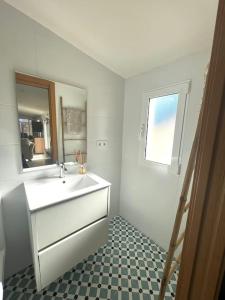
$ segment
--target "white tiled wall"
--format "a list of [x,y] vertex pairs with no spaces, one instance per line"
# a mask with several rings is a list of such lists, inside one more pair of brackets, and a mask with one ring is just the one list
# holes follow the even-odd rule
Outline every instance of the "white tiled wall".
[[[210,58],[210,50],[185,57],[167,65],[154,69],[147,73],[126,80],[125,93],[124,119],[122,164],[121,181],[120,214],[126,218],[134,225],[164,248],[168,247],[177,208],[178,201],[194,135],[197,123],[199,111],[199,106],[201,102],[203,90],[204,73],[207,64]],[[137,159],[140,149],[139,133],[141,121],[141,114],[143,93],[156,89],[165,87],[176,83],[180,83],[191,79],[192,85],[190,96],[187,101],[186,120],[184,126],[183,139],[182,143],[183,149],[181,157],[181,173],[179,176],[175,173],[167,170],[165,166],[153,163],[151,167],[145,167],[140,164]]]
[[[112,183],[111,206],[111,215],[118,214],[118,207],[120,184],[121,150],[124,86],[124,80],[87,56],[49,31],[1,1],[0,2],[0,189],[3,193],[3,199],[6,235],[6,276],[11,274],[22,268],[31,262],[30,249],[26,216],[24,194],[21,184],[25,179],[38,177],[42,172],[31,172],[24,174],[19,173],[21,168],[19,137],[18,132],[14,74],[15,70],[57,81],[75,85],[86,89],[88,94],[88,165],[90,170],[104,177]],[[103,153],[96,146],[96,139],[108,139],[109,148]],[[44,173],[51,173],[56,171],[52,170]]]

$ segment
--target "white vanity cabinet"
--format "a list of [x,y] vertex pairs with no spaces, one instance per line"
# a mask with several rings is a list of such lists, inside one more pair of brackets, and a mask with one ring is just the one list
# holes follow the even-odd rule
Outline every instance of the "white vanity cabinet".
[[73,232],[75,232],[98,220],[102,218],[107,217],[108,211],[107,212],[108,206],[107,200],[108,194],[108,190],[107,188],[99,190],[68,201],[65,201],[38,211],[35,214],[35,226],[37,234],[37,247],[39,251],[54,243],[60,240],[69,235]]
[[32,211],[32,203],[29,182],[25,183],[25,189],[27,197],[28,209],[28,216],[35,274],[38,291],[42,289],[62,275],[106,243],[108,239],[108,222],[110,191],[110,184],[105,181],[104,184],[96,184],[95,188],[92,186],[91,190],[86,188],[80,190],[74,197],[46,205],[40,208],[36,207]]

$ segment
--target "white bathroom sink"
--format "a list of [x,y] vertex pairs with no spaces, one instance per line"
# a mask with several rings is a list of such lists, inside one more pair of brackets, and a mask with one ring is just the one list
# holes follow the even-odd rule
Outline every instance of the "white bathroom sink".
[[24,183],[27,198],[28,208],[31,212],[63,201],[81,196],[106,187],[111,185],[110,183],[98,176],[92,173],[88,173],[84,175],[76,174],[67,174],[64,178],[54,177],[49,177],[26,181]]

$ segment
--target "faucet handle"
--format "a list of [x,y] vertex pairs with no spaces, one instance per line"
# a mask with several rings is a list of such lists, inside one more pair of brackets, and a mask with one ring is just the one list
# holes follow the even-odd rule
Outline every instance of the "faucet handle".
[[66,168],[65,163],[63,163],[63,167],[65,172],[68,171],[67,166]]
[[63,169],[66,170],[67,170],[65,166],[65,163],[64,162],[56,161],[57,166],[65,168]]
[[67,171],[67,169],[65,165],[65,162],[61,162],[60,165],[63,169],[65,171]]

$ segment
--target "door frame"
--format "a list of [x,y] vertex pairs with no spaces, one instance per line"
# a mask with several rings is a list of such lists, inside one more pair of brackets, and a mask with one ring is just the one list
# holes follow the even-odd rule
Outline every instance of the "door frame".
[[202,126],[200,134],[200,142],[198,150],[192,190],[190,210],[187,222],[187,226],[177,287],[176,300],[207,300],[218,299],[221,284],[225,268],[225,164],[225,54],[225,0],[220,0],[219,3],[213,45],[205,93],[205,102],[202,119]]

